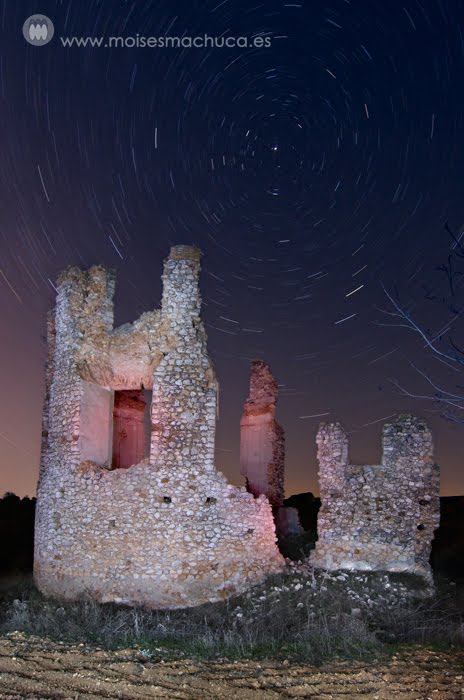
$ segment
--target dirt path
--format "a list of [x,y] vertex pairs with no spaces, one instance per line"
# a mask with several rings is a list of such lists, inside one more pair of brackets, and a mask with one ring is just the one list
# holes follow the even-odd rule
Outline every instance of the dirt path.
[[402,653],[376,667],[354,662],[332,662],[320,668],[271,661],[205,662],[188,660],[166,661],[159,658],[146,659],[135,650],[106,651],[82,645],[74,646],[37,638],[26,638],[19,632],[0,638],[0,700],[27,699],[67,700],[85,698],[90,700],[104,698],[138,699],[167,698],[174,700],[195,699],[269,700],[279,698],[309,698],[313,700],[347,699],[352,700],[464,700],[464,652],[444,653],[421,649]]

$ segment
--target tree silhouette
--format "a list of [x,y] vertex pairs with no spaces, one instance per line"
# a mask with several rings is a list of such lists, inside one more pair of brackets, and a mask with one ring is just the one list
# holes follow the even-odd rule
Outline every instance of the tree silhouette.
[[430,376],[415,363],[410,363],[423,382],[424,391],[420,393],[411,391],[396,380],[392,380],[401,394],[433,403],[444,419],[457,423],[464,424],[464,281],[464,246],[461,242],[464,236],[464,228],[458,237],[446,222],[444,229],[451,240],[450,249],[446,262],[436,266],[435,270],[438,274],[439,291],[423,284],[424,299],[442,307],[443,312],[440,316],[440,325],[438,329],[427,328],[417,320],[412,309],[414,305],[402,302],[397,288],[392,294],[382,283],[383,290],[389,302],[389,309],[380,309],[388,319],[384,323],[378,321],[377,325],[407,329],[417,335],[423,344],[424,352],[440,362],[456,374],[456,383],[452,382],[446,385]]

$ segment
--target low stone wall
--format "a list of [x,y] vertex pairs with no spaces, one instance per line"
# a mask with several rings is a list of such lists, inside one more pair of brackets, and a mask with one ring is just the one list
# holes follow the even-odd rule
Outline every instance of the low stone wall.
[[431,582],[432,576],[429,560],[432,537],[439,524],[439,470],[433,459],[433,447],[431,435],[424,421],[409,415],[401,415],[395,421],[384,426],[383,435],[383,456],[381,465],[353,465],[348,462],[348,439],[340,424],[322,424],[317,437],[321,504],[318,516],[318,540],[310,562],[316,566],[330,570],[336,569],[402,571],[419,574]]

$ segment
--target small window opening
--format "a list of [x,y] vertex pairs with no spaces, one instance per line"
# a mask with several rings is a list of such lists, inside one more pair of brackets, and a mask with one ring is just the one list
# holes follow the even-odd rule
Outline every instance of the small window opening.
[[168,496],[164,496],[163,498],[163,502],[166,503],[171,503],[172,501],[171,497]]
[[425,525],[424,524],[420,524],[417,526],[417,530],[422,531],[425,529]]
[[145,458],[149,456],[150,446],[150,427],[151,423],[150,412],[152,391],[143,390],[122,390],[114,392],[113,427],[113,442],[112,465],[113,469],[126,468],[138,464]]
[[207,497],[206,500],[206,504],[208,505],[212,505],[217,503],[217,499],[214,497]]

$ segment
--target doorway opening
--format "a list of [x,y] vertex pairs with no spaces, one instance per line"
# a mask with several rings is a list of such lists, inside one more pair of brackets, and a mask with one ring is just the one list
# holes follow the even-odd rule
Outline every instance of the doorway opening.
[[152,391],[142,390],[115,390],[114,395],[112,469],[126,469],[139,463],[150,455],[150,431],[151,421],[150,414]]

